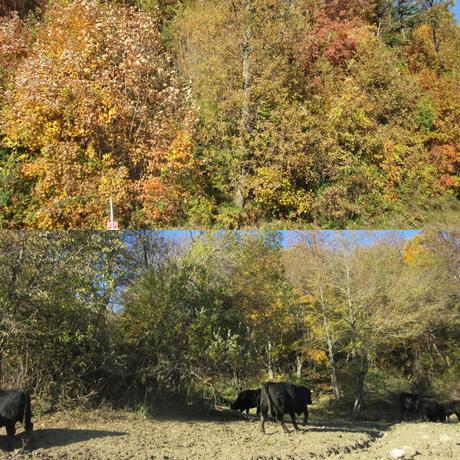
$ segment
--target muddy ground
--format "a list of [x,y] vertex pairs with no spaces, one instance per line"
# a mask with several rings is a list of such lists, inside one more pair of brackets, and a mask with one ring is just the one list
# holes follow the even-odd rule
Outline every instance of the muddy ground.
[[272,422],[266,424],[267,435],[260,433],[256,415],[243,416],[231,411],[215,412],[211,415],[201,417],[177,416],[146,417],[136,413],[101,410],[88,412],[62,412],[51,415],[34,417],[34,438],[23,447],[24,436],[18,424],[18,433],[13,442],[13,451],[6,452],[4,428],[0,436],[0,458],[11,460],[36,459],[255,459],[353,458],[360,459],[383,459],[392,458],[391,453],[394,449],[405,449],[405,458],[426,459],[460,459],[460,424],[455,420],[448,424],[407,422],[400,424],[357,423],[353,425],[345,421],[328,421],[312,416],[309,425],[296,432],[289,423],[290,434],[285,434],[279,426]]

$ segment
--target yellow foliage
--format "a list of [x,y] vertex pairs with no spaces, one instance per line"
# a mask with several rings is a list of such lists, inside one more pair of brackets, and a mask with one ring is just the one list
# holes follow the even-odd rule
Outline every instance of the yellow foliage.
[[195,167],[188,130],[186,95],[179,84],[171,59],[161,43],[157,16],[115,3],[108,3],[97,0],[77,0],[72,2],[52,2],[38,28],[36,40],[28,58],[18,67],[14,85],[7,91],[5,114],[2,125],[9,143],[33,152],[21,166],[23,177],[33,181],[32,200],[35,206],[28,217],[28,225],[42,227],[53,221],[56,228],[100,228],[105,225],[108,196],[114,196],[117,219],[129,227],[139,216],[139,210],[144,213],[144,223],[173,222],[180,218],[180,208],[187,196],[185,189],[188,184],[185,178]]
[[313,362],[317,364],[323,364],[327,362],[328,358],[326,352],[322,350],[318,349],[311,348],[306,351],[306,353],[309,359]]
[[404,248],[403,255],[404,262],[408,265],[423,263],[429,255],[428,249],[424,245],[425,239],[425,235],[421,234],[416,236],[410,240],[406,244]]

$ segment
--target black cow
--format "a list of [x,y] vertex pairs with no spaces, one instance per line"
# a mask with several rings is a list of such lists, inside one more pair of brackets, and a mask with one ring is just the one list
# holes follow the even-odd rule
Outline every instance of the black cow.
[[460,400],[451,400],[449,401],[445,401],[440,403],[443,407],[445,410],[447,419],[449,422],[449,417],[454,414],[457,416],[458,421],[460,421]]
[[289,432],[284,422],[284,416],[286,413],[290,415],[295,429],[299,429],[296,422],[295,414],[299,414],[304,413],[304,424],[308,423],[308,409],[307,405],[312,403],[311,398],[311,390],[303,386],[284,382],[268,382],[263,385],[261,390],[260,407],[261,416],[260,421],[260,430],[265,433],[264,425],[268,415],[276,420],[282,427],[285,432]]
[[26,391],[20,390],[0,390],[0,428],[5,426],[10,446],[11,441],[15,434],[16,430],[15,426],[17,422],[21,423],[26,431],[30,433],[33,429],[33,425],[31,421],[31,409],[30,396]]
[[417,394],[403,392],[398,395],[398,402],[400,413],[399,422],[402,422],[403,417],[406,412],[416,412],[420,413],[420,409],[419,404],[420,396]]
[[244,390],[239,393],[236,400],[229,405],[232,410],[240,410],[241,412],[246,411],[246,414],[248,414],[250,408],[257,407],[257,416],[260,412],[260,398],[261,390],[259,389],[251,390],[253,389],[247,389],[249,390]]
[[446,411],[444,407],[439,403],[433,399],[425,398],[419,400],[419,407],[423,422],[427,420],[431,422],[446,422]]

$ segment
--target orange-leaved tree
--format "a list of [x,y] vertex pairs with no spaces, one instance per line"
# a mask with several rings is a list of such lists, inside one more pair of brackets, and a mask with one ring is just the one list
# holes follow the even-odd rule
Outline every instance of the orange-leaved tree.
[[191,155],[191,144],[188,139],[191,116],[186,88],[180,85],[172,58],[161,42],[159,19],[154,15],[141,12],[133,8],[94,0],[77,0],[71,3],[56,1],[49,7],[37,32],[37,37],[29,56],[18,68],[14,82],[6,95],[2,129],[6,134],[5,144],[21,157],[21,175],[34,183],[23,225],[41,228],[99,228],[104,225],[109,195],[114,198],[118,220],[124,225],[132,226],[171,223],[181,217],[181,209],[187,197],[188,178],[196,167]]
[[31,34],[25,22],[19,18],[16,13],[6,16],[0,16],[0,91],[2,92],[19,61],[26,55],[31,38]]

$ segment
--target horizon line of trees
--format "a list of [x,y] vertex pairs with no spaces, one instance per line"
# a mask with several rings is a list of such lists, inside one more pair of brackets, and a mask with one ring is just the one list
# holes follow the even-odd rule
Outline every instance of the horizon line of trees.
[[120,407],[153,406],[172,401],[182,405],[203,404],[204,393],[215,401],[232,399],[238,390],[273,380],[289,379],[309,385],[317,398],[322,395],[343,406],[355,420],[370,399],[387,396],[391,392],[411,389],[448,398],[459,397],[460,253],[459,231],[426,231],[406,241],[396,232],[369,233],[373,241],[364,244],[356,234],[330,236],[319,231],[289,232],[290,245],[282,246],[279,232],[204,232],[190,235],[190,242],[178,244],[160,232],[0,232],[0,386],[30,388],[41,408],[107,403]]
[[272,223],[335,228],[397,224],[414,226],[435,219],[458,224],[460,111],[460,29],[451,12],[452,0],[46,0],[5,0],[0,8],[0,228],[104,229],[109,195],[113,195],[120,225],[127,228],[186,226],[238,228]]

